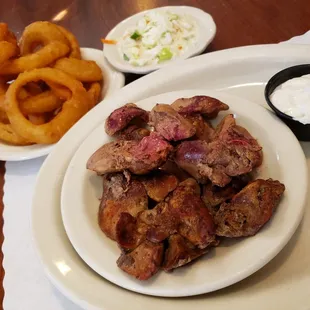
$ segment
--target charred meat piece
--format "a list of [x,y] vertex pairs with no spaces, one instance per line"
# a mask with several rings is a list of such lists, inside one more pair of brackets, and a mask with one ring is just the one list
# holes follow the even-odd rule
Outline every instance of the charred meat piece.
[[106,133],[111,136],[125,128],[132,120],[138,118],[145,122],[146,124],[149,120],[149,112],[137,107],[134,103],[130,103],[125,105],[124,106],[113,111],[109,116],[106,121],[105,126]]
[[184,115],[184,116],[187,120],[191,122],[191,124],[195,127],[196,133],[193,139],[204,140],[208,142],[212,140],[214,134],[214,130],[211,124],[200,115],[199,114],[195,114],[193,115]]
[[210,97],[206,96],[196,96],[189,98],[181,98],[172,103],[171,106],[177,111],[181,114],[200,114],[204,116],[209,119],[212,119],[216,117],[220,111],[228,110],[229,106],[226,104],[215,98]]
[[162,243],[156,243],[156,244],[146,240],[142,243],[135,249],[131,252],[122,254],[117,261],[118,267],[130,275],[133,276],[139,280],[146,280],[156,274],[162,264],[164,251],[164,247]]
[[188,179],[179,184],[179,185],[171,194],[168,198],[169,207],[174,218],[178,219],[179,223],[178,228],[178,233],[187,239],[196,246],[202,249],[213,243],[215,239],[215,227],[211,216],[200,197],[200,188],[197,182],[193,179]]
[[249,184],[241,191],[233,197],[230,203],[223,203],[220,208],[215,217],[215,221],[217,225],[216,233],[220,236],[231,237],[243,237],[255,235],[259,231],[262,226],[268,222],[277,206],[286,187],[278,181],[275,181],[271,179],[266,180],[258,179]]
[[128,180],[122,173],[103,176],[103,193],[99,209],[98,218],[98,222],[101,229],[107,236],[113,240],[116,240],[116,227],[122,213],[125,212],[135,217],[142,211],[146,210],[148,205],[148,198],[146,192],[142,183],[136,180]]
[[144,178],[143,178],[142,182],[145,187],[146,190],[149,197],[154,200],[158,202],[164,200],[167,195],[177,187],[178,183],[178,179],[173,175],[166,174],[161,172],[158,172]]
[[190,175],[178,166],[173,160],[169,159],[160,167],[159,166],[159,170],[173,175],[177,177],[179,181],[183,181],[191,177],[190,176]]
[[143,138],[141,141],[127,141],[123,140],[111,142],[104,145],[93,154],[89,159],[87,163],[87,169],[94,171],[98,174],[103,174],[128,170],[135,174],[144,174],[162,165],[166,161],[169,154],[172,150],[172,146],[159,135],[155,133],[151,133],[151,135]]
[[186,139],[192,137],[195,133],[195,128],[192,124],[173,109],[170,105],[164,104],[157,104],[152,110],[150,114],[150,120],[152,125],[154,126],[156,131],[169,141],[177,141]]
[[176,268],[183,266],[197,258],[208,252],[208,248],[200,249],[196,247],[190,242],[178,234],[174,234],[169,237],[168,241],[169,243],[168,248],[165,253],[165,257],[164,262],[162,267],[165,271],[169,271]]
[[246,175],[242,176],[233,178],[229,184],[224,187],[219,187],[214,185],[210,182],[203,186],[202,199],[212,216],[217,212],[220,204],[229,200],[243,188],[247,185],[250,180],[250,177]]
[[132,140],[139,141],[143,139],[145,137],[150,135],[150,131],[147,129],[139,127],[135,125],[130,125],[130,126],[120,131],[116,134],[116,138],[120,140]]

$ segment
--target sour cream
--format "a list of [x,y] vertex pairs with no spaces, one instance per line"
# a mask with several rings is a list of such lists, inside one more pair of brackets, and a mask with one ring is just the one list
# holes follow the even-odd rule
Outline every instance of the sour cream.
[[135,66],[141,66],[152,65],[168,61],[176,58],[183,54],[193,45],[197,42],[198,34],[198,27],[194,17],[187,15],[180,15],[167,11],[161,12],[155,11],[151,11],[138,21],[135,26],[127,29],[121,39],[117,43],[119,54],[124,60]]
[[310,74],[299,77],[291,79],[277,87],[270,97],[271,101],[276,108],[282,112],[290,116],[295,120],[300,122],[304,124],[310,124]]

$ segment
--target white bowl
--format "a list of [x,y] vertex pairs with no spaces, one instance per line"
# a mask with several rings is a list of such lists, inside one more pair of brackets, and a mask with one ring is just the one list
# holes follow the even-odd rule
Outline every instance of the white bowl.
[[160,64],[150,65],[139,67],[131,65],[123,59],[119,53],[117,45],[109,44],[104,44],[104,54],[110,63],[119,71],[140,74],[145,74],[158,69],[162,67],[199,54],[203,52],[213,39],[216,32],[216,26],[211,15],[198,8],[187,6],[167,6],[141,12],[130,17],[122,21],[111,30],[106,37],[106,39],[115,40],[119,40],[122,36],[127,28],[134,26],[145,14],[151,11],[169,11],[173,13],[191,15],[197,22],[199,30],[199,35],[196,44],[188,49],[188,51],[176,59],[170,60]]
[[[104,133],[104,121],[86,138],[76,153],[68,167],[63,183],[61,195],[61,207],[63,223],[70,241],[83,260],[94,270],[106,279],[124,288],[141,293],[155,296],[176,297],[197,295],[217,290],[242,280],[261,268],[273,258],[287,243],[300,220],[303,209],[306,192],[305,187],[297,194],[296,189],[296,181],[299,177],[306,182],[301,176],[306,169],[304,156],[295,138],[287,128],[267,110],[260,106],[236,97],[211,91],[197,89],[177,91],[163,94],[137,102],[138,106],[150,111],[157,102],[170,104],[177,98],[199,95],[207,95],[217,98],[230,105],[230,110],[221,113],[214,122],[218,122],[224,115],[232,113],[236,116],[237,123],[246,128],[259,142],[263,148],[264,154],[264,161],[258,171],[257,178],[271,178],[279,180],[285,184],[286,190],[280,204],[271,220],[255,236],[236,241],[228,239],[219,246],[193,264],[176,269],[173,273],[160,272],[149,281],[139,281],[125,273],[117,267],[116,260],[121,255],[117,244],[106,237],[98,225],[98,218],[99,200],[102,194],[102,178],[86,169],[86,163],[91,154],[105,143],[109,142],[111,138]],[[287,144],[292,146],[289,155],[287,151]],[[289,164],[293,159],[294,165]],[[298,164],[294,159],[298,157]]]
[[[125,82],[124,75],[113,68],[106,60],[101,50],[90,48],[81,48],[82,58],[88,60],[94,60],[102,70],[104,79],[104,86],[102,90],[102,97],[104,99],[112,94],[117,90],[123,87]],[[10,145],[0,141],[0,160],[5,161],[20,161],[27,160],[43,156],[49,154],[53,148],[54,148],[55,144],[48,145],[40,144],[36,144],[25,146],[18,146]]]

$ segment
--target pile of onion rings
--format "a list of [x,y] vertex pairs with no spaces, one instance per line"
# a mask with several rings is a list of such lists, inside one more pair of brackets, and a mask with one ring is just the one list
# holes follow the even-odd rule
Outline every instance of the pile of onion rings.
[[65,28],[46,21],[38,21],[27,26],[18,42],[15,36],[8,28],[7,24],[0,23],[0,141],[13,145],[50,144],[57,142],[76,122],[101,100],[101,94],[103,79],[101,68],[95,62],[81,59],[81,55],[79,43],[73,34]]

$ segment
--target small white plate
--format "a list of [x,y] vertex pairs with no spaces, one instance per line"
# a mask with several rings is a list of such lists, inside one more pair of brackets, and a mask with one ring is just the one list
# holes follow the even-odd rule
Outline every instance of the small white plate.
[[175,63],[183,59],[186,59],[193,56],[198,55],[203,52],[213,39],[216,33],[216,26],[211,15],[200,9],[188,6],[166,6],[138,13],[122,21],[111,30],[106,37],[106,39],[114,40],[118,41],[129,27],[135,26],[138,21],[147,13],[151,11],[169,11],[178,14],[187,14],[193,16],[197,22],[199,31],[199,35],[197,41],[197,43],[181,56],[173,60],[167,61],[161,64],[151,65],[140,67],[134,66],[125,61],[120,55],[118,51],[117,45],[104,44],[104,53],[109,62],[118,70],[124,72],[129,72],[139,74],[145,74],[163,67],[169,64]]
[[[106,279],[124,288],[140,293],[157,296],[174,297],[197,295],[217,290],[237,282],[247,277],[265,265],[285,246],[300,220],[304,205],[305,189],[298,193],[294,187],[294,182],[306,167],[304,158],[297,166],[289,164],[293,158],[295,149],[291,150],[290,154],[287,153],[287,145],[296,145],[296,140],[283,124],[269,112],[262,107],[234,96],[202,90],[187,90],[167,93],[145,99],[136,104],[149,111],[157,102],[171,104],[177,98],[199,95],[208,95],[219,99],[226,103],[230,106],[230,110],[220,114],[216,121],[217,123],[225,114],[234,113],[238,123],[248,129],[253,136],[257,138],[264,150],[264,161],[258,172],[258,177],[278,179],[286,185],[286,191],[274,216],[266,226],[255,236],[241,240],[228,240],[193,264],[177,269],[172,273],[160,272],[150,280],[141,282],[129,276],[117,267],[116,261],[120,254],[117,244],[106,237],[99,227],[97,217],[100,198],[102,194],[102,178],[90,171],[86,170],[86,163],[91,154],[111,139],[104,132],[104,122],[97,127],[85,140],[76,153],[68,167],[62,188],[61,197],[61,207],[63,222],[68,236],[75,249],[81,257],[89,266]],[[296,154],[300,154],[300,147],[296,148]]]
[[[102,98],[105,98],[124,86],[124,75],[113,68],[106,60],[101,50],[90,48],[81,48],[81,51],[83,59],[96,61],[100,67],[103,73],[104,79],[104,86],[102,90]],[[37,144],[26,146],[15,146],[7,144],[0,142],[0,160],[5,161],[20,161],[27,160],[43,156],[49,154],[53,148],[55,144],[49,145]]]

